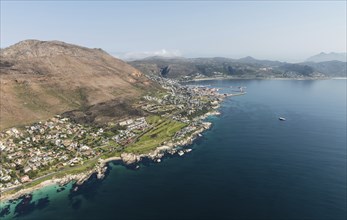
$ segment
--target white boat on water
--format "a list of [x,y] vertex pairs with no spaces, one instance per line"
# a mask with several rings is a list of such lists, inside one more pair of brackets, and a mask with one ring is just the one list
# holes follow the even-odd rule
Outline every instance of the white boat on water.
[[286,118],[282,117],[279,117],[279,120],[282,121],[286,121]]
[[185,152],[188,153],[192,151],[192,149],[186,149]]
[[181,149],[178,153],[179,157],[180,156],[184,155],[184,153]]

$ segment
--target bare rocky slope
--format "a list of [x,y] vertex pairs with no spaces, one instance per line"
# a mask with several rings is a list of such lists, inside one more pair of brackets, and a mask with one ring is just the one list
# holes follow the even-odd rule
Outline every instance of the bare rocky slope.
[[[149,89],[154,89],[157,85],[144,76],[141,72],[124,62],[111,56],[100,49],[91,49],[58,41],[25,40],[7,48],[1,50],[0,71],[1,82],[0,87],[0,130],[17,125],[21,125],[48,118],[67,111],[78,110],[74,112],[70,112],[70,116],[78,114],[81,120],[105,122],[111,118],[124,116],[132,112],[131,102],[139,97]],[[85,119],[87,114],[92,115],[92,119]]]

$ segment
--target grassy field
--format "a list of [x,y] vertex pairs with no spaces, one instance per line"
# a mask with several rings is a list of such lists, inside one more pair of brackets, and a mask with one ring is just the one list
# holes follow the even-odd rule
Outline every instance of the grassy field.
[[125,151],[129,153],[135,153],[137,154],[146,153],[153,150],[159,146],[164,142],[170,140],[175,134],[179,130],[186,126],[186,124],[181,122],[176,121],[169,119],[162,118],[158,116],[150,116],[147,121],[154,127],[139,138],[137,142],[127,147]]
[[73,174],[78,174],[83,172],[88,171],[94,168],[97,162],[97,159],[94,159],[87,161],[82,165],[78,165],[74,167],[67,168],[55,175],[55,176],[60,178],[66,176],[64,175]]
[[153,116],[148,116],[146,119],[147,123],[151,125],[154,125],[158,123],[163,122],[164,119],[159,116],[155,115],[151,115]]
[[113,157],[120,157],[121,153],[120,151],[114,151],[112,152],[105,153],[100,157],[103,159],[107,159]]

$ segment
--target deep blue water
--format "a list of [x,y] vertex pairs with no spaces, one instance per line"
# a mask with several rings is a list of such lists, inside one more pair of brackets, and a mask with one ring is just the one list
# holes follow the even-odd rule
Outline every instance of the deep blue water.
[[[32,200],[9,206],[12,214],[16,206],[18,219],[194,219],[317,219],[346,220],[346,80],[299,81],[291,80],[276,81],[256,80],[234,81],[199,82],[195,84],[208,84],[227,92],[232,90],[230,86],[247,86],[247,95],[228,98],[222,105],[221,116],[208,119],[214,122],[214,126],[192,145],[193,151],[181,157],[166,158],[162,163],[140,165],[140,170],[132,170],[116,164],[110,164],[110,171],[103,181],[92,179],[76,192],[71,192],[71,183],[62,192],[56,192],[57,187],[48,187],[34,193]],[[283,122],[278,120],[279,115],[286,117],[287,121]],[[2,215],[2,219],[10,218],[14,214]]]

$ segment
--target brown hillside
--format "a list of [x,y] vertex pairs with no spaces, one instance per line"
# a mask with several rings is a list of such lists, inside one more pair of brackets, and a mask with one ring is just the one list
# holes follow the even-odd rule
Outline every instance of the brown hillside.
[[57,114],[76,109],[87,109],[89,106],[107,102],[111,100],[124,103],[124,100],[132,100],[140,96],[147,88],[152,87],[153,83],[149,80],[140,72],[126,63],[109,55],[101,49],[91,49],[56,41],[49,41],[27,40],[1,50],[0,75],[1,79],[0,96],[0,130],[11,126],[24,124],[45,119]]

